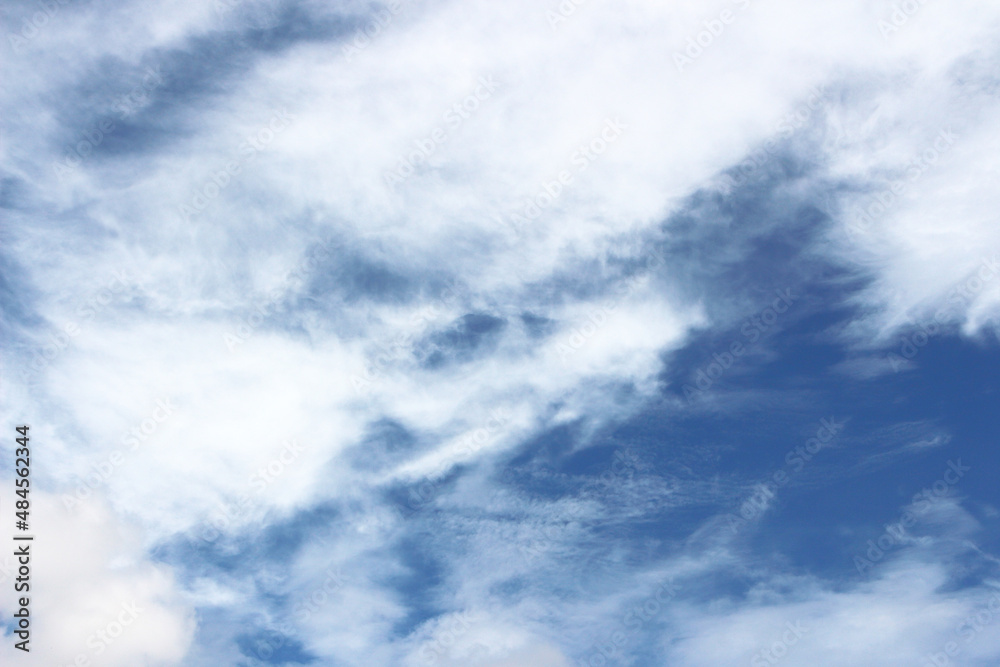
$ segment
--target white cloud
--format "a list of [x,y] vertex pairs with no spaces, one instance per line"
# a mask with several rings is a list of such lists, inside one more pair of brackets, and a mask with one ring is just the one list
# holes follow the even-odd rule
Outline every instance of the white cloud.
[[[77,514],[66,511],[55,496],[36,489],[31,492],[31,531],[36,539],[30,543],[30,591],[26,591],[30,606],[31,631],[28,656],[14,648],[13,636],[5,637],[0,653],[8,664],[71,664],[81,655],[92,664],[126,667],[148,661],[158,664],[175,664],[182,660],[192,640],[195,623],[192,609],[178,596],[172,569],[148,560],[141,530],[108,510],[105,504],[93,502]],[[5,594],[1,607],[5,619],[14,616],[13,600]],[[6,588],[17,574],[13,572],[6,578]]]

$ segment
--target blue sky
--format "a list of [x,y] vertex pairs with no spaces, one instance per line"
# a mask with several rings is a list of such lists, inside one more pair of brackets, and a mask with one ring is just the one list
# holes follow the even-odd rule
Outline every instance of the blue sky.
[[[0,148],[0,396],[5,434],[28,422],[34,443],[32,512],[37,542],[32,655],[15,650],[8,620],[0,653],[7,664],[467,667],[994,665],[1000,663],[1000,494],[996,482],[1000,349],[1000,78],[1000,9],[988,3],[854,0],[821,6],[784,0],[546,2],[337,2],[245,0],[205,3],[52,2],[5,3]],[[12,504],[13,437],[2,439],[2,507]],[[12,616],[11,557],[0,557],[0,613]]]

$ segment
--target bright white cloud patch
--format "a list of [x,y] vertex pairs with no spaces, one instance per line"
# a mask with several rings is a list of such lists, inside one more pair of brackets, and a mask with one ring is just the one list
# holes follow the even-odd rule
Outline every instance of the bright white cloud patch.
[[[32,573],[28,594],[34,619],[30,658],[26,663],[9,633],[0,649],[8,664],[102,664],[122,666],[146,662],[176,664],[183,660],[192,639],[195,622],[192,607],[180,596],[172,569],[151,562],[145,553],[140,530],[112,514],[103,503],[93,502],[80,512],[71,513],[62,508],[57,498],[43,492],[34,492],[32,505],[37,539],[30,546]],[[4,559],[4,586],[11,586],[18,576],[19,557]],[[17,608],[5,596],[2,607],[3,617],[12,618]]]

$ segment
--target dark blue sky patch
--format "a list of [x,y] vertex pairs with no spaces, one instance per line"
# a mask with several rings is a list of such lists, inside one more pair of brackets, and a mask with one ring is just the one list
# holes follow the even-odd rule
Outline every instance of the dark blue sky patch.
[[[308,539],[314,539],[317,535],[335,532],[340,511],[331,505],[320,504],[282,520],[271,523],[263,528],[253,525],[234,532],[222,509],[212,515],[212,521],[195,527],[190,535],[157,545],[150,552],[155,559],[174,565],[183,565],[182,571],[193,577],[215,575],[241,576],[251,572],[256,568],[267,568],[278,563],[285,563],[294,556]],[[239,516],[239,503],[232,503],[229,510],[232,516]]]
[[31,192],[30,194],[29,185],[24,179],[14,176],[3,176],[0,180],[0,208],[7,209],[16,210],[23,207],[29,203]]
[[[26,273],[22,270],[17,259],[0,250],[0,330],[6,347],[13,344],[16,336],[20,339],[29,329],[42,325],[43,321],[31,305],[38,302],[32,297],[37,296],[37,291],[26,277]],[[6,239],[0,239],[0,244],[7,248]]]
[[540,467],[555,468],[573,449],[581,431],[582,425],[578,423],[570,423],[557,426],[531,439],[518,448],[517,453],[512,457],[507,465],[513,469]]
[[430,334],[417,348],[424,367],[432,370],[441,368],[451,363],[463,363],[471,360],[478,354],[491,349],[498,341],[500,335],[506,325],[505,320],[485,313],[469,313],[460,318],[445,330]]
[[778,161],[763,170],[759,179],[735,188],[727,194],[708,188],[699,191],[690,197],[683,208],[662,223],[657,237],[648,239],[657,253],[668,259],[662,272],[684,291],[685,299],[702,303],[713,321],[725,320],[733,311],[750,313],[763,307],[776,291],[811,283],[830,270],[830,266],[811,252],[811,248],[830,222],[829,217],[811,202],[822,193],[805,191],[790,194],[789,179],[804,177],[815,168],[805,163]]
[[411,278],[392,268],[387,261],[368,257],[354,252],[345,252],[324,263],[321,269],[313,276],[308,291],[309,295],[321,301],[329,300],[331,294],[350,303],[368,299],[378,302],[402,302],[413,298],[417,293],[417,286]]
[[413,452],[419,443],[415,435],[398,422],[391,419],[382,419],[368,426],[367,432],[360,443],[351,447],[347,457],[355,468],[368,471],[381,470],[399,464],[403,457]]
[[380,582],[390,587],[408,602],[407,613],[404,618],[394,623],[393,632],[396,637],[404,637],[408,635],[421,624],[448,610],[444,605],[436,601],[439,590],[446,576],[444,564],[434,554],[447,538],[447,534],[425,532],[421,531],[408,538],[403,539],[395,548],[395,552],[406,569],[406,574],[387,576]]
[[[827,344],[776,345],[780,359],[730,383],[733,390],[751,394],[771,389],[789,396],[807,394],[813,397],[807,407],[793,400],[783,405],[762,399],[736,412],[689,417],[665,431],[697,429],[688,435],[663,438],[721,445],[719,469],[746,476],[749,481],[770,482],[779,470],[789,474],[789,482],[780,485],[772,507],[759,528],[748,532],[756,549],[775,549],[787,555],[792,566],[837,579],[850,576],[855,570],[852,558],[871,539],[878,539],[886,525],[898,521],[905,506],[944,477],[952,461],[973,467],[952,490],[956,497],[973,497],[996,506],[1000,497],[989,471],[1000,465],[996,448],[988,446],[1000,426],[995,408],[999,365],[994,348],[945,337],[934,339],[919,353],[917,370],[889,374],[865,382],[823,371],[839,357]],[[834,443],[807,462],[792,454],[792,464],[787,463],[790,452],[808,441],[809,430],[822,415],[849,421]],[[922,422],[934,414],[938,425],[923,436],[908,429],[893,428],[898,424]],[[981,535],[984,550],[997,548],[996,530]],[[951,437],[933,445],[941,429]],[[989,525],[998,523],[996,518],[981,517]],[[668,453],[661,465],[671,466]],[[894,432],[906,437],[888,440]]]
[[531,337],[537,339],[545,337],[555,329],[556,322],[546,317],[538,316],[529,312],[523,312],[520,317],[521,321]]
[[252,658],[266,664],[274,665],[309,664],[315,663],[319,659],[307,652],[303,644],[299,640],[274,630],[260,629],[254,632],[241,634],[236,637],[236,642],[242,655]]
[[[197,131],[198,124],[193,115],[208,103],[234,91],[262,58],[285,51],[297,44],[338,40],[352,34],[363,21],[363,17],[312,15],[297,3],[286,3],[269,26],[219,31],[189,39],[183,49],[147,53],[142,62],[134,65],[110,58],[103,60],[89,78],[81,80],[70,91],[64,91],[57,105],[62,133],[53,139],[60,153],[65,145],[74,145],[103,122],[114,122],[114,128],[97,142],[88,158],[96,160],[165,150]],[[126,113],[117,105],[148,77],[151,67],[162,81],[146,80],[146,99]]]

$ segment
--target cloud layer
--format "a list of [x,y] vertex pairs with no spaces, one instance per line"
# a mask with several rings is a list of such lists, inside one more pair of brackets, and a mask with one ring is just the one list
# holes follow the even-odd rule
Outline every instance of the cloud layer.
[[[998,10],[978,2],[754,2],[458,3],[397,0],[383,4],[242,1],[200,5],[8,3],[2,141],[4,430],[26,422],[44,453],[32,471],[40,536],[37,654],[26,660],[5,642],[0,652],[16,664],[70,664],[80,653],[99,664],[537,665],[916,664],[956,643],[959,664],[993,665],[1000,651],[984,620],[996,593],[996,500],[974,482],[990,469],[985,436],[956,428],[948,405],[904,414],[898,378],[932,368],[945,344],[994,351],[1000,307],[1000,227],[996,223]],[[857,572],[854,559],[932,478],[923,477],[963,452],[975,471],[932,504],[869,572]],[[145,610],[101,656],[86,640],[129,603]],[[800,450],[832,412],[849,423],[842,435],[806,457]],[[814,503],[828,553],[800,553],[811,537],[795,503]],[[867,478],[888,467],[893,492],[869,490]],[[843,485],[868,488],[854,505]]]

